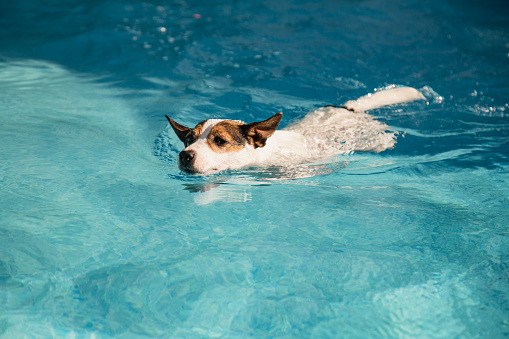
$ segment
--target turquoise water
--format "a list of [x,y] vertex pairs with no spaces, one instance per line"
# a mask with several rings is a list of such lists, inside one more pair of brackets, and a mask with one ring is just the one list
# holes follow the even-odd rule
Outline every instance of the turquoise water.
[[[0,4],[0,338],[206,338],[213,337],[262,338],[503,338],[509,336],[509,117],[509,10],[505,2],[413,1],[246,1],[56,1],[45,4],[29,1]],[[283,110],[283,126],[326,104],[338,104],[392,84],[425,89],[426,101],[375,110],[369,113],[399,132],[395,148],[384,152],[344,154],[324,163],[292,168],[250,169],[203,177],[180,174],[175,161],[181,146],[168,128],[164,113],[189,126],[207,118],[261,120]]]

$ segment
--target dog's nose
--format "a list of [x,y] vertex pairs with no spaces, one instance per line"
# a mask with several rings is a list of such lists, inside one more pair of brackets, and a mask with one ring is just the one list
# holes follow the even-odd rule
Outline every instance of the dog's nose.
[[190,165],[193,160],[195,157],[195,152],[192,150],[187,150],[189,151],[184,151],[180,152],[179,157],[182,165],[186,166]]

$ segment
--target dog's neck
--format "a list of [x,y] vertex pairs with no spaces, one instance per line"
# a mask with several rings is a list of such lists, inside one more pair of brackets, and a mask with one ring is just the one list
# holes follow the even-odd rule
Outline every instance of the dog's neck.
[[266,145],[261,148],[254,149],[253,166],[266,166],[287,164],[297,162],[304,158],[309,158],[306,140],[302,134],[290,131],[278,130],[268,139]]

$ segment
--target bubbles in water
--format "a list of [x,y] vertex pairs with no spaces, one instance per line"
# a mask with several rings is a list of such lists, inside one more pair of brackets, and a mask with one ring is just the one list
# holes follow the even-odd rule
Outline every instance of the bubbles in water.
[[425,86],[421,88],[420,91],[426,98],[429,102],[435,104],[439,104],[443,102],[444,100],[445,99],[441,96],[429,86]]

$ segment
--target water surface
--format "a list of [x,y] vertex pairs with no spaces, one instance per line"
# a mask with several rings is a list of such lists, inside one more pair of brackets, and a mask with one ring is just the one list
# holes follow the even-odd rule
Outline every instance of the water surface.
[[[31,1],[3,2],[0,6],[0,300],[0,337],[9,338],[285,337],[290,338],[440,337],[501,338],[509,335],[508,135],[509,20],[506,2],[412,1],[228,1],[53,1],[42,4]],[[175,161],[181,146],[168,128],[164,113],[189,126],[211,117],[261,121],[282,110],[284,127],[323,105],[338,104],[390,85],[406,85],[422,89],[427,100],[369,112],[398,133],[395,148],[379,153],[345,153],[325,162],[294,168],[247,169],[202,178],[179,173]]]

